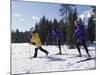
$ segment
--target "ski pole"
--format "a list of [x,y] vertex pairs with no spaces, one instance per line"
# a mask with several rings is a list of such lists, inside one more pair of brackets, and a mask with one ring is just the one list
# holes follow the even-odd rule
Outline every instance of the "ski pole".
[[30,46],[30,42],[29,44],[29,55],[31,58],[31,53]]

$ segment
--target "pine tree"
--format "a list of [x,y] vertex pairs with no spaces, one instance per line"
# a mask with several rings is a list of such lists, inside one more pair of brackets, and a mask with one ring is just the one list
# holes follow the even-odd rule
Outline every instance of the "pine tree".
[[92,44],[94,40],[95,42],[96,32],[96,26],[95,21],[93,15],[89,18],[88,22],[87,35],[88,40],[91,41]]
[[92,13],[89,19],[88,20],[87,33],[87,40],[91,42],[92,44],[94,40],[95,42],[96,38],[96,7],[95,6],[91,6],[92,10]]
[[[67,45],[71,46],[68,48],[73,48],[74,46],[74,40],[73,35],[75,27],[74,22],[77,18],[77,10],[75,6],[73,5],[62,5],[60,11],[62,15],[61,14],[62,17],[66,17],[65,21],[66,20],[65,24],[66,22],[66,41]],[[73,9],[74,6],[75,9]],[[64,16],[64,15],[65,15],[66,16]]]
[[70,9],[69,12],[68,21],[68,25],[66,31],[67,29],[66,33],[67,31],[67,39],[66,37],[67,41],[67,44],[70,45],[69,48],[74,48],[74,44],[76,44],[74,42],[75,40],[73,36],[75,27],[75,24],[74,23],[77,18],[77,11],[76,7],[74,6],[71,7],[75,7],[75,9]]
[[68,16],[69,10],[71,5],[67,4],[61,4],[61,8],[59,10],[61,14],[60,15],[62,16],[66,23],[67,25],[68,20]]
[[12,29],[11,34],[11,43],[15,43],[15,33]]
[[65,44],[66,42],[66,25],[63,19],[62,18],[59,22],[59,26],[61,33],[62,37],[61,39],[62,41],[61,40],[62,44]]
[[53,23],[52,31],[53,30],[60,28],[59,27],[59,26],[58,22],[56,18],[54,18]]
[[40,20],[40,21],[37,26],[38,26],[38,30],[41,40],[42,44],[47,44],[47,41],[49,45],[49,41],[50,42],[53,40],[48,40],[48,38],[51,39],[51,37],[49,37],[49,33],[52,31],[52,27],[53,25],[52,21],[49,21],[49,20],[44,17],[46,16],[43,16]]

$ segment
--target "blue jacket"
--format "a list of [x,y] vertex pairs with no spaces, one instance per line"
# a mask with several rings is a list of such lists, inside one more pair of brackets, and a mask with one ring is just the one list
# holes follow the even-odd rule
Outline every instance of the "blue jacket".
[[61,41],[61,32],[59,31],[52,31],[52,33],[53,37],[57,40],[55,41]]
[[77,41],[78,40],[80,41],[78,42],[82,42],[80,43],[85,42],[85,30],[83,25],[78,25],[75,29],[74,35]]

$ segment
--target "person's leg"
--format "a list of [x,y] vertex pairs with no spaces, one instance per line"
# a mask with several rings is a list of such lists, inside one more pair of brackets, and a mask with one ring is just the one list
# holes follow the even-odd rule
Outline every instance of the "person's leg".
[[78,43],[77,41],[76,46],[79,53],[79,56],[82,56],[81,53],[79,45],[79,41]]
[[57,54],[62,54],[61,49],[61,44],[59,40],[58,43],[59,53]]
[[44,49],[40,46],[39,48],[42,52],[46,53],[47,56],[49,52],[48,51]]
[[35,52],[33,58],[37,57],[38,49],[39,48],[35,48]]
[[85,50],[89,57],[90,57],[90,55],[88,51],[88,49],[85,42],[83,42],[83,46]]

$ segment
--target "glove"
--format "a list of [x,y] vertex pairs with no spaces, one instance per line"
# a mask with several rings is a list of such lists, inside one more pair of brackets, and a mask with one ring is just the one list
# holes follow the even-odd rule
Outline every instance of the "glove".
[[30,42],[30,44],[35,45],[37,44],[34,42]]
[[34,42],[30,42],[33,44],[31,45],[36,45],[36,43]]

